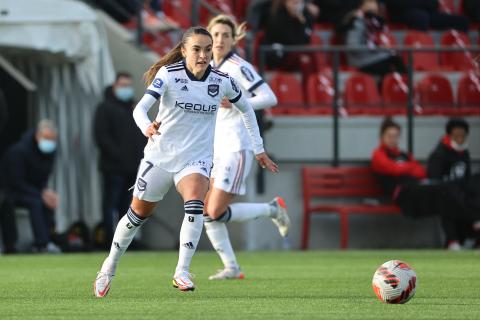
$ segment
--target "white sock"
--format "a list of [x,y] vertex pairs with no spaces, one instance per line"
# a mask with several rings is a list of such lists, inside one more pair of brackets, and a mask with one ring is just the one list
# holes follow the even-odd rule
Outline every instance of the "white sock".
[[113,239],[109,255],[104,262],[101,269],[102,272],[107,272],[113,274],[115,274],[116,269],[121,256],[124,254],[138,230],[144,223],[148,219],[138,216],[130,207],[127,212],[120,220],[117,225]]
[[269,203],[234,203],[229,206],[231,213],[231,218],[227,221],[232,221],[241,222],[256,219],[260,217],[272,217],[275,213],[272,207]]
[[204,223],[207,235],[214,248],[217,252],[226,268],[239,268],[229,237],[228,231],[225,223],[223,222],[214,221],[210,219],[205,219],[205,223]]
[[201,234],[203,226],[203,211],[204,203],[199,200],[191,200],[184,203],[185,211],[185,215],[180,232],[180,237],[179,258],[175,274],[182,272],[189,272],[191,260],[196,250]]

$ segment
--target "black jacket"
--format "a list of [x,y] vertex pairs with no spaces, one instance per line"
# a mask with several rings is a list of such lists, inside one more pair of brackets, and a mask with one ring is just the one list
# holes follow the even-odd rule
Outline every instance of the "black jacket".
[[44,154],[39,150],[35,136],[35,130],[30,130],[16,143],[9,148],[3,158],[1,164],[1,173],[3,186],[8,193],[14,196],[22,195],[40,197],[42,191],[47,185],[49,177],[52,172],[55,159],[55,152],[48,154]]
[[124,175],[131,175],[136,173],[140,161],[143,156],[143,149],[146,145],[147,139],[136,125],[132,115],[133,109],[133,101],[125,103],[119,100],[114,96],[112,87],[108,87],[105,91],[105,99],[97,108],[94,118],[94,135],[96,143],[100,150],[100,170],[105,173]]
[[471,173],[471,164],[469,152],[468,150],[460,152],[453,149],[450,145],[450,140],[448,136],[445,136],[439,143],[435,149],[430,155],[428,160],[427,171],[428,177],[433,180],[452,181],[467,180]]

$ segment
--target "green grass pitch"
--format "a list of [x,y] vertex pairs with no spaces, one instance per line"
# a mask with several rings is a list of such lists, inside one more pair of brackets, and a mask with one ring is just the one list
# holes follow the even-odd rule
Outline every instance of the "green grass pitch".
[[[439,251],[313,251],[309,252],[253,252],[239,253],[238,257],[246,276],[245,280],[214,282],[208,281],[207,277],[221,265],[214,252],[198,252],[194,258],[192,269],[196,276],[197,291],[183,293],[171,287],[171,278],[177,257],[177,252],[129,252],[123,257],[109,294],[105,299],[94,299],[92,292],[93,279],[105,255],[99,254],[0,256],[0,319],[230,319],[473,319],[480,319],[480,252],[474,251],[460,253]],[[418,283],[416,296],[406,305],[387,305],[377,300],[371,287],[371,280],[376,267],[390,259],[399,259],[407,262],[417,271]]]

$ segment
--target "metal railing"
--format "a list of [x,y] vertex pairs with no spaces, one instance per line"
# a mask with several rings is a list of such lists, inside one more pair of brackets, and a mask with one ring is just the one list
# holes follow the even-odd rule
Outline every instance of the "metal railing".
[[[446,52],[480,52],[480,47],[474,46],[466,48],[454,47],[438,47],[428,48],[396,47],[371,49],[363,47],[339,46],[331,46],[327,47],[321,46],[282,46],[280,50],[278,46],[266,45],[259,46],[259,73],[264,76],[266,65],[266,58],[267,53],[280,51],[284,53],[324,53],[332,55],[332,63],[334,94],[332,103],[333,131],[332,135],[333,139],[333,153],[332,166],[338,166],[339,162],[339,133],[340,101],[339,79],[340,71],[340,55],[345,53],[360,52],[394,51],[400,54],[406,54],[407,61],[406,65],[408,94],[407,107],[407,147],[409,152],[413,152],[414,143],[413,139],[414,121],[414,109],[415,105],[414,96],[414,78],[413,58],[415,53],[428,52],[433,52],[437,53]],[[473,58],[471,63],[476,64],[476,62]]]

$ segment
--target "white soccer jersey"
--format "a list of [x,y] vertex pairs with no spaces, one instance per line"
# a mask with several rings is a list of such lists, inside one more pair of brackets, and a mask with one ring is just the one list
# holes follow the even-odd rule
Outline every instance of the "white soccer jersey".
[[149,161],[167,171],[177,172],[193,162],[204,161],[213,161],[213,146],[216,115],[222,98],[226,97],[233,103],[237,104],[254,145],[255,154],[263,152],[263,141],[259,134],[258,127],[252,107],[242,96],[242,92],[232,78],[209,65],[202,79],[197,79],[185,66],[185,61],[181,62],[162,67],[158,72],[134,111],[134,118],[143,133],[151,123],[147,116],[147,112],[156,100],[160,98],[160,105],[156,120],[161,123],[159,131],[161,135],[155,135],[149,141],[144,150],[144,159]]
[[[243,124],[241,114],[237,108],[220,108],[218,112],[215,140],[214,142],[215,148],[215,153],[224,152],[236,152],[242,150],[251,150],[253,149],[247,132]],[[253,91],[262,86],[265,82],[249,62],[246,61],[232,51],[231,51],[217,67],[221,71],[226,73],[236,80],[239,84],[243,94],[247,99],[253,97]],[[267,105],[260,108],[270,107],[276,104],[276,98],[269,88],[262,88],[268,90],[267,94]],[[210,65],[214,65],[213,60]]]

